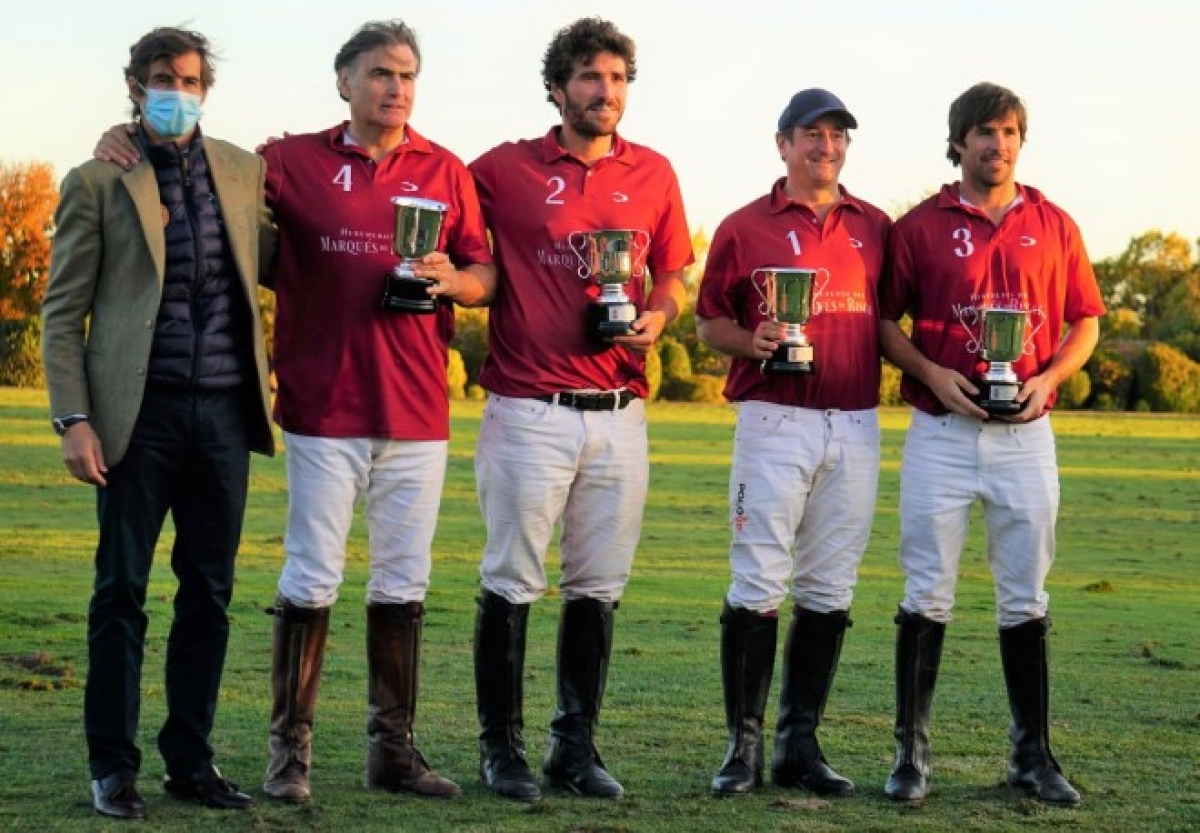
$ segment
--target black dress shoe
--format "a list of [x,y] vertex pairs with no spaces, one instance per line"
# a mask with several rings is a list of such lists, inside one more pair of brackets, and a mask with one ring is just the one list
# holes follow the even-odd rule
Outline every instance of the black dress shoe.
[[94,810],[102,815],[129,820],[143,820],[146,816],[144,803],[136,787],[136,775],[127,771],[120,771],[101,779],[93,780],[91,785]]
[[188,778],[179,778],[168,775],[164,781],[164,788],[167,793],[177,799],[195,802],[212,809],[231,810],[244,810],[252,806],[253,800],[250,796],[240,791],[237,785],[223,778],[215,766],[210,765],[205,771],[196,776]]

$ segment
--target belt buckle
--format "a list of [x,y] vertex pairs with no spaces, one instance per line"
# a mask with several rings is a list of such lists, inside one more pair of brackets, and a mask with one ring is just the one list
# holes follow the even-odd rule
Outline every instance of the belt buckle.
[[578,393],[572,394],[573,405],[577,410],[586,411],[600,411],[613,410],[616,403],[616,394],[609,392],[599,392],[597,393]]
[[562,392],[556,395],[558,404],[581,411],[613,411],[626,407],[635,397],[630,391],[623,389],[618,391],[576,392]]

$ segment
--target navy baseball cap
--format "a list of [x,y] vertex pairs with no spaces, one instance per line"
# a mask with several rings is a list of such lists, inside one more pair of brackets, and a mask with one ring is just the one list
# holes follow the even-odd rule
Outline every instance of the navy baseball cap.
[[823,89],[811,88],[800,91],[793,96],[779,118],[778,131],[784,132],[797,125],[805,126],[810,125],[822,116],[832,114],[840,116],[846,128],[858,128],[857,121],[837,96]]

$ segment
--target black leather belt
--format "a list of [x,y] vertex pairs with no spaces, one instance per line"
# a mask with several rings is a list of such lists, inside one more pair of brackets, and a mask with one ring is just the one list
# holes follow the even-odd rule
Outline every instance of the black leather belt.
[[634,393],[628,390],[601,392],[562,392],[555,394],[538,395],[530,398],[549,403],[556,404],[582,411],[610,411],[627,407],[631,402],[638,398]]

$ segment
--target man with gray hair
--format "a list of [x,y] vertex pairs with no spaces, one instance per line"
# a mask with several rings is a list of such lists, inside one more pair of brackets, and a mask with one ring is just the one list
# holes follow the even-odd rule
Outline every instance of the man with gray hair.
[[459,158],[416,132],[409,123],[421,61],[415,33],[401,21],[365,23],[339,51],[334,64],[338,94],[349,104],[350,120],[320,133],[288,137],[264,148],[268,169],[266,194],[280,228],[280,250],[274,273],[277,302],[276,370],[279,386],[275,409],[288,449],[289,508],[283,567],[275,609],[271,750],[264,791],[279,800],[304,802],[309,796],[310,738],[330,608],[338,598],[355,504],[365,500],[370,546],[370,576],[366,591],[368,679],[368,788],[441,797],[458,796],[459,786],[433,772],[413,742],[424,603],[431,572],[431,550],[447,461],[449,414],[446,368],[454,315],[451,303],[433,302],[431,315],[396,311],[380,305],[387,274],[395,267],[393,198],[417,197],[447,206],[435,251],[412,266],[416,276],[429,282],[429,296],[468,305],[486,302],[492,292],[494,270],[472,178]]
[[[262,151],[267,163],[266,196],[279,228],[279,251],[269,278],[276,293],[275,368],[278,385],[274,411],[287,445],[289,504],[283,568],[274,607],[270,757],[263,789],[269,797],[293,803],[310,800],[311,737],[330,613],[343,579],[347,542],[357,503],[365,502],[370,548],[370,577],[367,585],[368,745],[366,785],[371,789],[444,797],[459,795],[459,786],[433,772],[413,742],[424,603],[431,572],[431,550],[447,461],[449,413],[446,367],[454,320],[451,301],[466,305],[485,304],[493,292],[494,270],[471,174],[456,156],[417,133],[409,123],[421,61],[416,34],[399,20],[366,23],[341,47],[334,62],[338,95],[349,104],[350,120],[324,131],[270,142]],[[426,314],[397,311],[380,302],[394,266],[394,198],[417,198],[446,207],[434,251],[408,266],[427,284]],[[99,151],[119,156],[122,150],[103,143]]]

